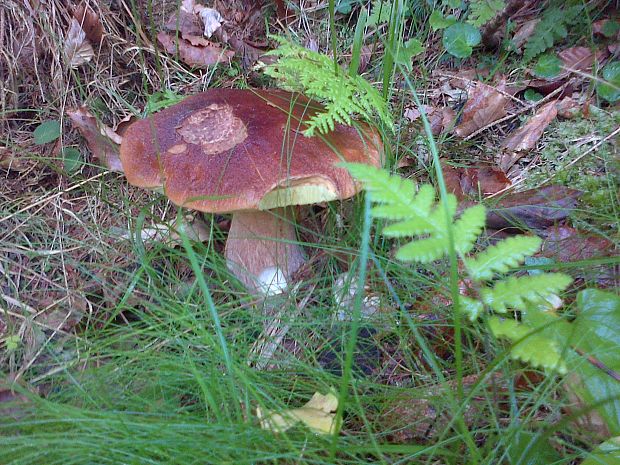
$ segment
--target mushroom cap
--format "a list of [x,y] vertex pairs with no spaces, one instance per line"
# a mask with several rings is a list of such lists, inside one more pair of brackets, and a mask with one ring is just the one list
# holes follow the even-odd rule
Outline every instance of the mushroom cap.
[[120,157],[126,177],[131,184],[147,188],[162,188],[172,202],[195,210],[218,213],[260,209],[264,210],[288,205],[307,204],[351,197],[359,191],[359,186],[345,169],[336,165],[342,161],[364,163],[375,166],[381,166],[383,148],[378,133],[368,125],[359,122],[355,128],[338,124],[330,134],[304,137],[305,122],[322,107],[300,95],[282,91],[214,89],[190,97],[177,104],[132,124],[125,132],[120,150]]

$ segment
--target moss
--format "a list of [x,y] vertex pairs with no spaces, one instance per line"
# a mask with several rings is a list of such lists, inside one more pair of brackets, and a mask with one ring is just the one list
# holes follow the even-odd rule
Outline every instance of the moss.
[[575,213],[574,220],[583,221],[599,228],[617,230],[620,212],[617,187],[620,180],[620,163],[613,137],[583,157],[583,154],[615,130],[620,123],[620,113],[610,113],[591,106],[590,117],[575,120],[555,121],[546,132],[543,149],[540,154],[540,163],[528,172],[526,183],[528,187],[536,188],[551,177],[551,183],[564,185],[584,192],[581,201],[581,209]]

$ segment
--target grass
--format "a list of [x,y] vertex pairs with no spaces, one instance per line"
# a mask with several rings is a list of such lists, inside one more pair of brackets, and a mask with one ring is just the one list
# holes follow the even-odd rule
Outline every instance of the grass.
[[[303,210],[299,236],[312,264],[292,292],[269,304],[249,296],[227,270],[222,254],[226,217],[205,216],[210,241],[195,244],[184,237],[181,244],[142,240],[140,230],[185,215],[160,195],[131,188],[119,174],[102,172],[95,164],[85,163],[77,174],[66,175],[51,147],[31,145],[30,134],[41,120],[60,118],[67,107],[84,103],[111,126],[169,89],[182,96],[215,86],[252,86],[262,79],[233,65],[193,71],[157,51],[146,39],[176,2],[148,1],[148,21],[134,2],[120,0],[116,8],[98,5],[111,48],[82,70],[67,70],[61,54],[67,7],[57,0],[33,17],[19,3],[9,0],[12,9],[0,9],[1,19],[17,27],[16,36],[39,32],[49,47],[38,64],[57,79],[44,79],[42,71],[26,73],[20,53],[2,54],[4,90],[2,96],[2,143],[26,162],[25,170],[8,172],[0,185],[0,266],[2,298],[0,313],[0,370],[9,386],[28,399],[9,410],[0,405],[0,464],[160,463],[459,464],[527,463],[551,453],[546,463],[573,463],[591,447],[593,433],[565,423],[554,429],[569,403],[562,386],[565,380],[528,369],[508,358],[508,350],[475,325],[465,324],[446,302],[458,290],[456,260],[429,269],[404,265],[392,259],[394,244],[377,234],[363,198]],[[314,392],[338,391],[341,435],[319,436],[299,426],[279,435],[260,428],[255,408],[278,410],[302,406]],[[331,32],[318,38],[323,52],[341,40],[360,52],[363,35],[336,24],[325,8],[313,13],[302,12],[289,29],[301,39],[311,37],[313,28]],[[381,85],[385,96],[408,103],[413,91],[428,91],[431,83],[406,80],[386,52],[370,61],[368,75]],[[377,30],[369,40],[386,50],[395,50],[408,33],[401,10],[394,8],[390,28]],[[406,124],[397,117],[395,144],[386,147],[393,167],[401,154],[412,151]],[[338,299],[337,278],[342,277],[356,292],[342,319]],[[77,133],[64,124],[63,145],[84,145]],[[379,310],[368,318],[366,296],[376,297]],[[618,219],[617,206],[607,211],[601,229]],[[423,9],[412,9],[420,29],[426,33]],[[435,148],[427,132],[433,158],[449,148],[449,141]],[[414,173],[433,177],[420,162]],[[427,62],[437,65],[442,58],[434,54]],[[17,336],[17,346],[9,349],[10,336]],[[349,46],[336,54],[347,58]]]

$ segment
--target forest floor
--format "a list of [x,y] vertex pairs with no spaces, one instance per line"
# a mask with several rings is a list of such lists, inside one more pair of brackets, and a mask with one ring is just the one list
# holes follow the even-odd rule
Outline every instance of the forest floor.
[[[252,294],[228,271],[223,253],[231,216],[202,214],[177,207],[161,193],[128,185],[118,159],[119,146],[129,123],[211,88],[273,88],[279,84],[264,73],[278,36],[334,58],[344,70],[353,68],[384,95],[392,114],[394,130],[382,127],[386,169],[407,179],[439,185],[426,119],[440,155],[442,180],[464,206],[482,201],[490,211],[481,245],[521,232],[541,237],[543,246],[520,271],[560,270],[575,279],[562,298],[572,319],[579,290],[596,288],[618,293],[619,202],[618,13],[612,1],[586,1],[577,15],[566,2],[508,1],[448,2],[434,8],[428,2],[335,0],[333,16],[327,0],[215,0],[204,3],[219,14],[200,8],[200,0],[91,0],[80,4],[61,0],[3,0],[0,10],[0,454],[0,463],[186,463],[422,463],[433,464],[620,463],[618,445],[604,458],[593,453],[597,445],[620,434],[620,383],[617,370],[585,393],[578,373],[560,374],[512,360],[508,343],[492,338],[482,323],[453,318],[449,261],[415,267],[394,258],[398,242],[380,235],[380,224],[364,227],[369,215],[362,196],[298,209],[298,238],[308,259],[286,292],[269,299]],[[459,59],[446,39],[449,23],[459,20],[475,24],[481,43]],[[620,306],[608,326],[612,354],[620,344]],[[497,9],[490,18],[474,20],[475,4]],[[546,22],[565,29],[542,36],[537,24]],[[264,419],[277,411],[289,430]],[[337,417],[339,434],[319,434]],[[553,56],[551,65],[540,60],[543,51]],[[205,17],[214,34],[204,36]]]

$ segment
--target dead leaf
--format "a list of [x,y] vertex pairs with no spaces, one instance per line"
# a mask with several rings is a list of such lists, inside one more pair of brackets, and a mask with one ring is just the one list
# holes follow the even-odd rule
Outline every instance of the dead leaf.
[[172,15],[170,17],[163,27],[167,30],[177,32],[184,38],[191,36],[201,37],[203,33],[199,17],[193,13],[193,1],[191,6],[185,5],[191,9],[187,10],[183,5]]
[[[581,191],[557,185],[553,185],[506,195],[493,206],[489,206],[487,213],[487,227],[494,229],[515,228],[524,229],[545,230],[549,227],[567,218],[576,207],[578,198],[582,195]],[[468,206],[466,201],[463,206]]]
[[532,35],[533,34],[540,19],[534,19],[525,22],[521,25],[512,38],[512,42],[515,48],[520,51],[523,46]]
[[[432,133],[435,135],[448,131],[454,124],[456,117],[456,113],[451,107],[444,107],[440,108],[424,105],[423,107],[430,124]],[[407,108],[404,112],[404,117],[413,122],[421,117],[421,111],[417,108]]]
[[466,137],[478,130],[490,124],[506,115],[506,105],[508,101],[508,97],[505,93],[505,81],[501,81],[496,88],[489,85],[478,82],[468,90],[468,99],[463,109],[461,120],[454,132],[461,137]]
[[[542,245],[540,255],[562,262],[569,262],[614,256],[618,253],[613,242],[601,236],[589,233],[567,226],[552,226],[545,231],[546,237]],[[611,265],[603,265],[601,266],[590,266],[572,270],[575,277],[589,281],[594,281],[600,286],[613,286],[618,278],[618,271]]]
[[106,167],[113,171],[123,172],[119,156],[119,148],[122,138],[110,128],[97,122],[96,118],[92,115],[86,107],[80,107],[73,109],[69,109],[67,113],[74,127],[78,129],[86,141],[90,150],[95,158]]
[[91,61],[94,55],[94,51],[91,44],[86,38],[86,34],[78,21],[74,18],[72,18],[65,42],[64,51],[65,56],[70,67],[75,68]]
[[303,406],[299,408],[282,410],[280,413],[265,409],[264,411],[259,407],[257,407],[256,414],[260,422],[261,428],[269,430],[278,433],[286,431],[300,422],[316,433],[325,434],[333,434],[334,430],[335,413],[338,407],[338,399],[333,391],[325,395],[316,392],[308,402]]
[[[582,106],[577,101],[570,97],[566,97],[556,102],[558,103],[556,105],[557,111],[557,115],[562,118],[568,119],[572,119],[580,115],[582,111]],[[587,102],[583,105],[589,106]]]
[[[593,35],[599,37],[603,38],[607,38],[607,37],[603,32],[605,27],[607,23],[612,22],[612,20],[610,19],[602,19],[596,21],[592,23],[592,31]],[[616,37],[620,37],[620,29],[616,35]]]
[[572,71],[578,71],[585,72],[591,70],[594,64],[595,59],[595,55],[588,47],[572,47],[557,53],[562,62],[563,69],[568,73]]
[[557,116],[557,112],[556,101],[554,100],[539,108],[536,114],[525,124],[518,129],[502,143],[503,150],[500,154],[498,163],[501,169],[505,172],[527,152],[535,148],[545,129]]
[[0,147],[0,168],[19,172],[24,171],[31,167],[33,163],[28,163],[28,160],[19,155],[17,152],[7,147]]
[[362,74],[366,70],[371,59],[373,54],[373,48],[366,45],[362,45],[360,52],[360,57],[358,69],[358,74]]
[[194,12],[198,14],[201,19],[204,26],[203,34],[208,38],[210,38],[216,30],[220,28],[223,18],[220,13],[216,10],[212,8],[208,8],[201,5],[195,5],[194,8]]
[[73,17],[77,20],[85,34],[88,41],[92,44],[96,45],[101,42],[103,35],[103,27],[98,15],[88,6],[84,3],[82,3],[73,11]]
[[228,61],[234,56],[234,52],[229,50],[225,50],[221,47],[212,43],[205,46],[193,46],[191,42],[180,37],[178,38],[162,32],[157,35],[158,40],[166,52],[173,55],[178,54],[181,60],[185,63],[191,66],[201,67],[205,68],[219,63]]
[[468,196],[476,198],[488,196],[504,190],[511,185],[511,182],[499,168],[492,166],[469,167],[465,168],[451,166],[442,161],[442,169],[447,189],[456,195],[459,201]]

